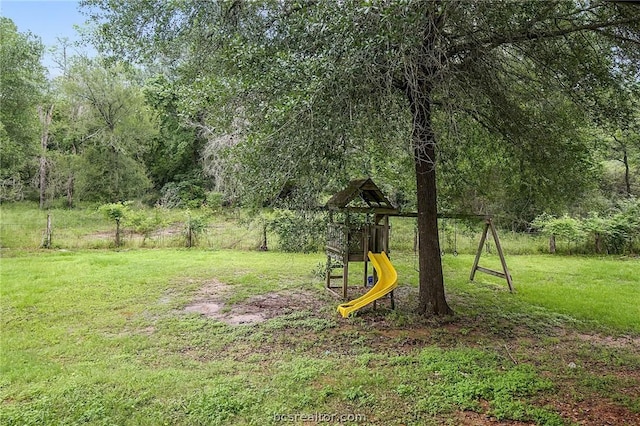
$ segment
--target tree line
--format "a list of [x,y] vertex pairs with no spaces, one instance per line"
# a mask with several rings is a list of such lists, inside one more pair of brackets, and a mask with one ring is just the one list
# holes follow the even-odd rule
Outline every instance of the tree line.
[[[2,95],[0,133],[2,139],[1,200],[36,199],[45,207],[55,203],[73,206],[76,201],[115,202],[141,198],[150,204],[196,207],[206,201],[207,196],[224,197],[226,203],[260,197],[259,203],[281,203],[283,195],[303,194],[302,198],[320,204],[324,195],[331,194],[352,177],[373,175],[395,201],[409,209],[416,209],[415,184],[406,172],[412,161],[412,153],[402,147],[401,140],[411,137],[407,129],[397,128],[381,142],[369,137],[339,141],[347,158],[326,152],[309,152],[311,159],[331,168],[321,182],[300,182],[290,178],[252,193],[231,163],[219,157],[243,137],[240,123],[214,123],[211,102],[203,93],[212,82],[200,81],[188,88],[178,72],[158,71],[100,57],[68,56],[64,40],[57,48],[61,75],[49,81],[41,62],[44,48],[35,35],[19,33],[9,18],[2,18]],[[580,111],[572,104],[548,99],[541,105],[524,105],[526,114],[541,117],[530,147],[504,143],[502,134],[492,134],[489,129],[460,114],[454,117],[436,116],[433,122],[440,136],[438,155],[440,160],[438,193],[441,210],[496,214],[515,230],[525,230],[542,211],[559,216],[568,213],[581,217],[590,212],[605,214],[626,199],[640,195],[640,115],[638,107],[638,83],[619,80],[615,89],[600,87],[601,104],[611,111]],[[277,175],[269,165],[272,157],[249,158],[254,152],[236,152],[236,161],[243,161],[245,167],[268,175],[261,180],[272,181]],[[352,118],[364,126],[382,126],[374,116]]]

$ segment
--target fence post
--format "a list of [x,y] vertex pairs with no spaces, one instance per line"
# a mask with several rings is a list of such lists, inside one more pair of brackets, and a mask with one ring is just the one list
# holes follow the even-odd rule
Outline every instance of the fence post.
[[47,213],[47,223],[46,228],[41,246],[43,248],[51,248],[52,242],[52,226],[51,213]]

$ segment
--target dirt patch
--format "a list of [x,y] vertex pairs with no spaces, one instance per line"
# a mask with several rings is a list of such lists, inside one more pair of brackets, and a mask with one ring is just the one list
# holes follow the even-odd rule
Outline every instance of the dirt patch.
[[456,414],[456,424],[462,426],[472,426],[495,425],[499,425],[506,426],[504,425],[519,426],[532,426],[536,423],[528,422],[524,422],[508,420],[499,420],[491,416],[485,414],[468,411],[464,411]]
[[174,236],[182,234],[184,226],[184,224],[182,223],[176,223],[169,227],[158,230],[152,233],[151,235],[155,237]]
[[195,303],[188,306],[185,309],[186,312],[194,312],[203,314],[207,316],[213,316],[219,313],[223,306],[221,303],[213,302],[203,302],[201,303]]
[[89,240],[100,239],[114,239],[115,237],[115,232],[113,231],[105,232],[107,231],[104,231],[100,232],[96,232],[84,235],[82,238]]
[[622,336],[620,337],[604,336],[596,334],[591,335],[587,334],[576,334],[576,337],[580,340],[602,346],[613,348],[640,348],[640,337]]
[[185,312],[195,312],[230,325],[249,325],[263,322],[271,318],[288,314],[296,311],[307,310],[319,304],[318,295],[305,290],[286,291],[254,296],[242,302],[231,304],[226,302],[234,287],[217,281],[210,281],[200,289],[194,301],[184,308]]
[[560,414],[563,418],[568,419],[572,422],[579,425],[640,425],[640,413],[635,413],[603,398],[589,398],[578,402],[574,401],[570,398],[554,401],[549,401]]

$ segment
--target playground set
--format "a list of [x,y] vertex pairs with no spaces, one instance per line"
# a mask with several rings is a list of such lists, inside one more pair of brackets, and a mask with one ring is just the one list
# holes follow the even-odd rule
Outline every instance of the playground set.
[[[347,300],[349,263],[356,262],[364,262],[364,288],[369,284],[373,286],[360,297],[338,306],[338,312],[345,318],[357,310],[371,303],[375,306],[377,301],[385,297],[390,299],[391,308],[395,309],[394,291],[398,284],[398,275],[389,258],[390,217],[418,217],[416,212],[402,212],[390,202],[371,178],[350,181],[346,188],[332,196],[326,204],[329,214],[329,220],[326,250],[327,257],[326,272],[326,288],[337,296]],[[476,272],[482,272],[505,279],[511,292],[513,285],[492,217],[488,215],[438,214],[438,219],[474,219],[484,221],[484,228],[471,271],[470,280],[474,280]],[[496,271],[479,265],[481,254],[489,232],[493,238],[502,266],[502,271]],[[369,261],[374,266],[373,280],[369,277],[368,268]],[[341,285],[334,285],[333,280],[341,279]],[[342,269],[341,273],[334,273],[335,269]]]

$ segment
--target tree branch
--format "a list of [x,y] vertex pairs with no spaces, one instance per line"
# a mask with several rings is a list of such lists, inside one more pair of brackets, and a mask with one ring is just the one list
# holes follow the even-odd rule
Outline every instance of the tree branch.
[[555,30],[538,31],[527,28],[524,32],[507,34],[508,35],[495,34],[482,40],[472,41],[467,42],[456,45],[447,50],[447,55],[451,57],[466,52],[470,52],[476,50],[488,51],[506,44],[511,44],[528,41],[532,41],[560,37],[574,33],[585,31],[603,30],[603,29],[627,24],[640,23],[640,15],[636,17],[623,19],[606,22],[592,22],[588,24],[573,26],[566,28],[559,28]]

